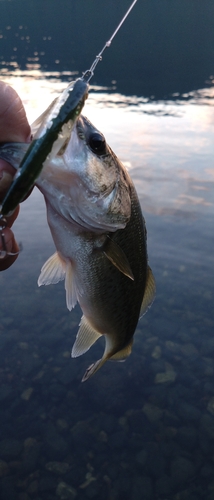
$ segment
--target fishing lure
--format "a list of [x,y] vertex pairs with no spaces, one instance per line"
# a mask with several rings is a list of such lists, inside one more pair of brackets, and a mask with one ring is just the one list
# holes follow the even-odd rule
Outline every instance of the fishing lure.
[[134,0],[120,22],[110,38],[96,57],[91,66],[83,75],[74,82],[71,82],[58,98],[56,98],[42,115],[36,121],[34,125],[41,123],[35,134],[31,143],[27,149],[22,160],[12,183],[2,202],[0,209],[0,233],[5,254],[6,250],[3,238],[3,230],[7,224],[5,217],[12,213],[18,205],[27,195],[33,186],[43,167],[46,158],[53,153],[53,149],[54,143],[65,125],[69,123],[70,131],[77,118],[80,114],[88,94],[89,82],[93,75],[98,62],[102,60],[102,55],[105,49],[110,46],[112,41],[137,1],[138,0]]

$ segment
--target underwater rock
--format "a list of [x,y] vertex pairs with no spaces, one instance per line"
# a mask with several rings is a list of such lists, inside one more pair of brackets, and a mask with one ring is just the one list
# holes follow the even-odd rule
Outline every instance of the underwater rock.
[[28,490],[27,490],[30,495],[34,495],[38,492],[39,486],[38,480],[35,480],[31,482],[28,487]]
[[149,403],[145,403],[143,407],[143,411],[144,413],[147,417],[150,422],[154,422],[159,420],[162,418],[163,414],[163,410],[154,405]]
[[154,498],[153,496],[153,492],[152,483],[150,477],[145,476],[143,477],[136,477],[133,482],[132,492],[131,496],[131,500],[150,500]]
[[30,498],[28,494],[24,492],[21,492],[18,496],[18,500],[30,500]]
[[201,411],[191,404],[187,403],[184,401],[180,401],[177,408],[178,415],[186,422],[187,421],[197,421],[200,419],[201,415]]
[[32,387],[29,387],[29,388],[23,391],[21,395],[21,399],[26,400],[24,401],[29,401],[30,398],[34,390]]
[[66,483],[64,482],[60,482],[57,487],[56,491],[56,495],[62,500],[72,500],[76,497],[77,493],[76,490]]
[[3,500],[17,500],[17,494],[15,490],[14,483],[14,479],[12,476],[8,476],[3,478],[0,480],[0,499]]
[[[204,414],[201,419],[200,421],[202,433],[203,431],[209,438],[214,439],[214,420],[212,416],[208,414]],[[213,447],[213,442],[212,445]]]
[[160,384],[170,382],[174,382],[177,376],[176,372],[174,371],[173,366],[169,363],[166,362],[165,365],[165,372],[161,372],[156,374],[154,382],[156,383],[154,384]]
[[151,356],[155,359],[160,359],[162,355],[162,351],[160,346],[158,345],[157,344],[152,352]]
[[164,473],[161,477],[157,478],[156,485],[156,494],[158,498],[159,496],[160,495],[165,497],[168,496],[171,492],[172,487],[171,483],[171,480],[169,476],[165,474]]
[[127,438],[126,432],[122,430],[121,430],[110,435],[108,440],[109,446],[113,449],[122,449],[125,442],[126,442]]
[[197,429],[191,426],[192,427],[184,426],[179,428],[176,437],[177,442],[185,449],[191,451],[194,449],[197,444],[198,440],[198,434]]
[[207,408],[208,411],[213,415],[214,415],[214,397],[211,397],[211,398],[208,403]]
[[50,492],[55,490],[57,485],[57,481],[52,475],[51,477],[48,475],[44,475],[44,476],[40,478],[39,483],[39,491],[42,492]]
[[11,387],[8,385],[2,385],[0,388],[0,401],[1,403],[6,400],[11,398],[13,393]]
[[54,473],[55,474],[59,474],[59,475],[67,473],[70,467],[71,466],[67,463],[63,462],[53,461],[54,462],[49,462],[45,464],[45,468],[49,471]]
[[56,460],[63,459],[68,450],[68,444],[66,440],[58,433],[56,427],[52,424],[48,423],[46,430],[46,433],[44,437],[45,445],[45,452],[50,461],[54,461]]
[[182,486],[188,481],[195,475],[196,471],[194,464],[188,459],[180,456],[179,456],[172,460],[171,465],[171,479],[175,487],[179,485],[180,486]]
[[183,355],[189,358],[194,360],[198,358],[199,354],[198,349],[191,343],[188,343],[181,345],[180,348]]
[[164,458],[162,450],[158,443],[154,441],[150,441],[146,444],[148,456],[147,459],[147,463],[148,469],[152,477],[158,478],[162,476],[164,472],[165,468],[165,458]]
[[21,471],[23,474],[27,474],[31,473],[36,469],[39,458],[41,446],[34,438],[26,438],[24,442],[24,449],[23,458],[21,466]]
[[138,464],[142,467],[144,467],[146,465],[147,457],[147,451],[144,449],[141,450],[141,451],[137,453],[135,459],[137,464]]
[[9,467],[7,463],[5,461],[1,460],[0,461],[0,478],[8,475],[9,473]]
[[21,451],[22,451],[23,445],[21,441],[14,439],[6,439],[1,441],[0,442],[0,455],[3,460],[12,460],[20,455]]
[[60,430],[67,430],[69,428],[69,424],[67,423],[65,419],[61,419],[61,418],[56,421],[58,422],[56,422],[59,429]]

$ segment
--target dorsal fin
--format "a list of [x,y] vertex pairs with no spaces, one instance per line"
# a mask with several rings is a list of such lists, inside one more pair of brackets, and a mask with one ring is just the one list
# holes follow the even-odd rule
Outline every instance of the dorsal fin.
[[108,237],[102,250],[105,255],[118,270],[132,280],[134,280],[134,277],[127,258],[125,254],[122,249],[118,246],[116,242],[114,241],[109,237]]
[[156,291],[155,280],[151,269],[148,265],[147,270],[147,276],[145,290],[143,299],[140,312],[140,317],[144,315],[148,309],[152,304],[153,303]]
[[85,353],[96,341],[101,335],[101,334],[94,329],[86,318],[87,317],[83,316],[80,323],[80,327],[77,334],[75,342],[73,346],[71,356],[73,357],[77,357]]

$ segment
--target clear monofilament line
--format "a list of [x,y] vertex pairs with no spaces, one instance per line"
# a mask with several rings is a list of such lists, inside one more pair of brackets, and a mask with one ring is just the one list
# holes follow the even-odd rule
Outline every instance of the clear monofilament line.
[[90,69],[86,70],[83,74],[82,78],[86,81],[89,82],[92,77],[94,73],[94,69],[95,69],[98,63],[98,62],[102,60],[102,55],[106,48],[110,46],[113,39],[121,27],[127,17],[136,3],[137,1],[138,0],[134,0],[125,14],[115,30],[109,40],[107,41],[102,49],[96,57],[91,66]]

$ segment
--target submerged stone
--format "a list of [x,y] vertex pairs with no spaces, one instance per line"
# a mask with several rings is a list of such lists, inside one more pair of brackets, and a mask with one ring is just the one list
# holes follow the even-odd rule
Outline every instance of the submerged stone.
[[68,472],[69,468],[70,467],[68,463],[55,461],[50,462],[46,463],[45,467],[47,470],[56,474],[64,474]]
[[145,405],[144,403],[143,410],[144,414],[145,414],[150,422],[154,422],[159,420],[162,418],[163,414],[163,410],[152,404],[148,403],[146,403]]
[[57,487],[56,491],[56,495],[62,500],[72,500],[76,497],[77,493],[76,490],[66,483],[64,482],[60,482]]
[[21,395],[21,398],[26,401],[30,401],[29,400],[34,390],[32,387],[29,387],[29,388],[23,391]]
[[3,477],[9,474],[9,467],[7,463],[5,461],[1,460],[0,461],[0,477]]
[[174,382],[176,378],[176,372],[173,370],[171,370],[169,371],[157,373],[157,375],[155,377],[155,384],[160,384],[170,382]]
[[208,411],[213,415],[214,415],[214,397],[211,397],[211,398],[208,403],[207,408]]
[[7,439],[0,441],[0,455],[2,459],[8,460],[12,460],[17,457],[21,453],[23,446],[21,442],[21,441],[14,439]]
[[196,472],[194,464],[189,460],[183,457],[178,457],[171,461],[171,479],[173,483],[174,486],[182,486],[194,476]]

